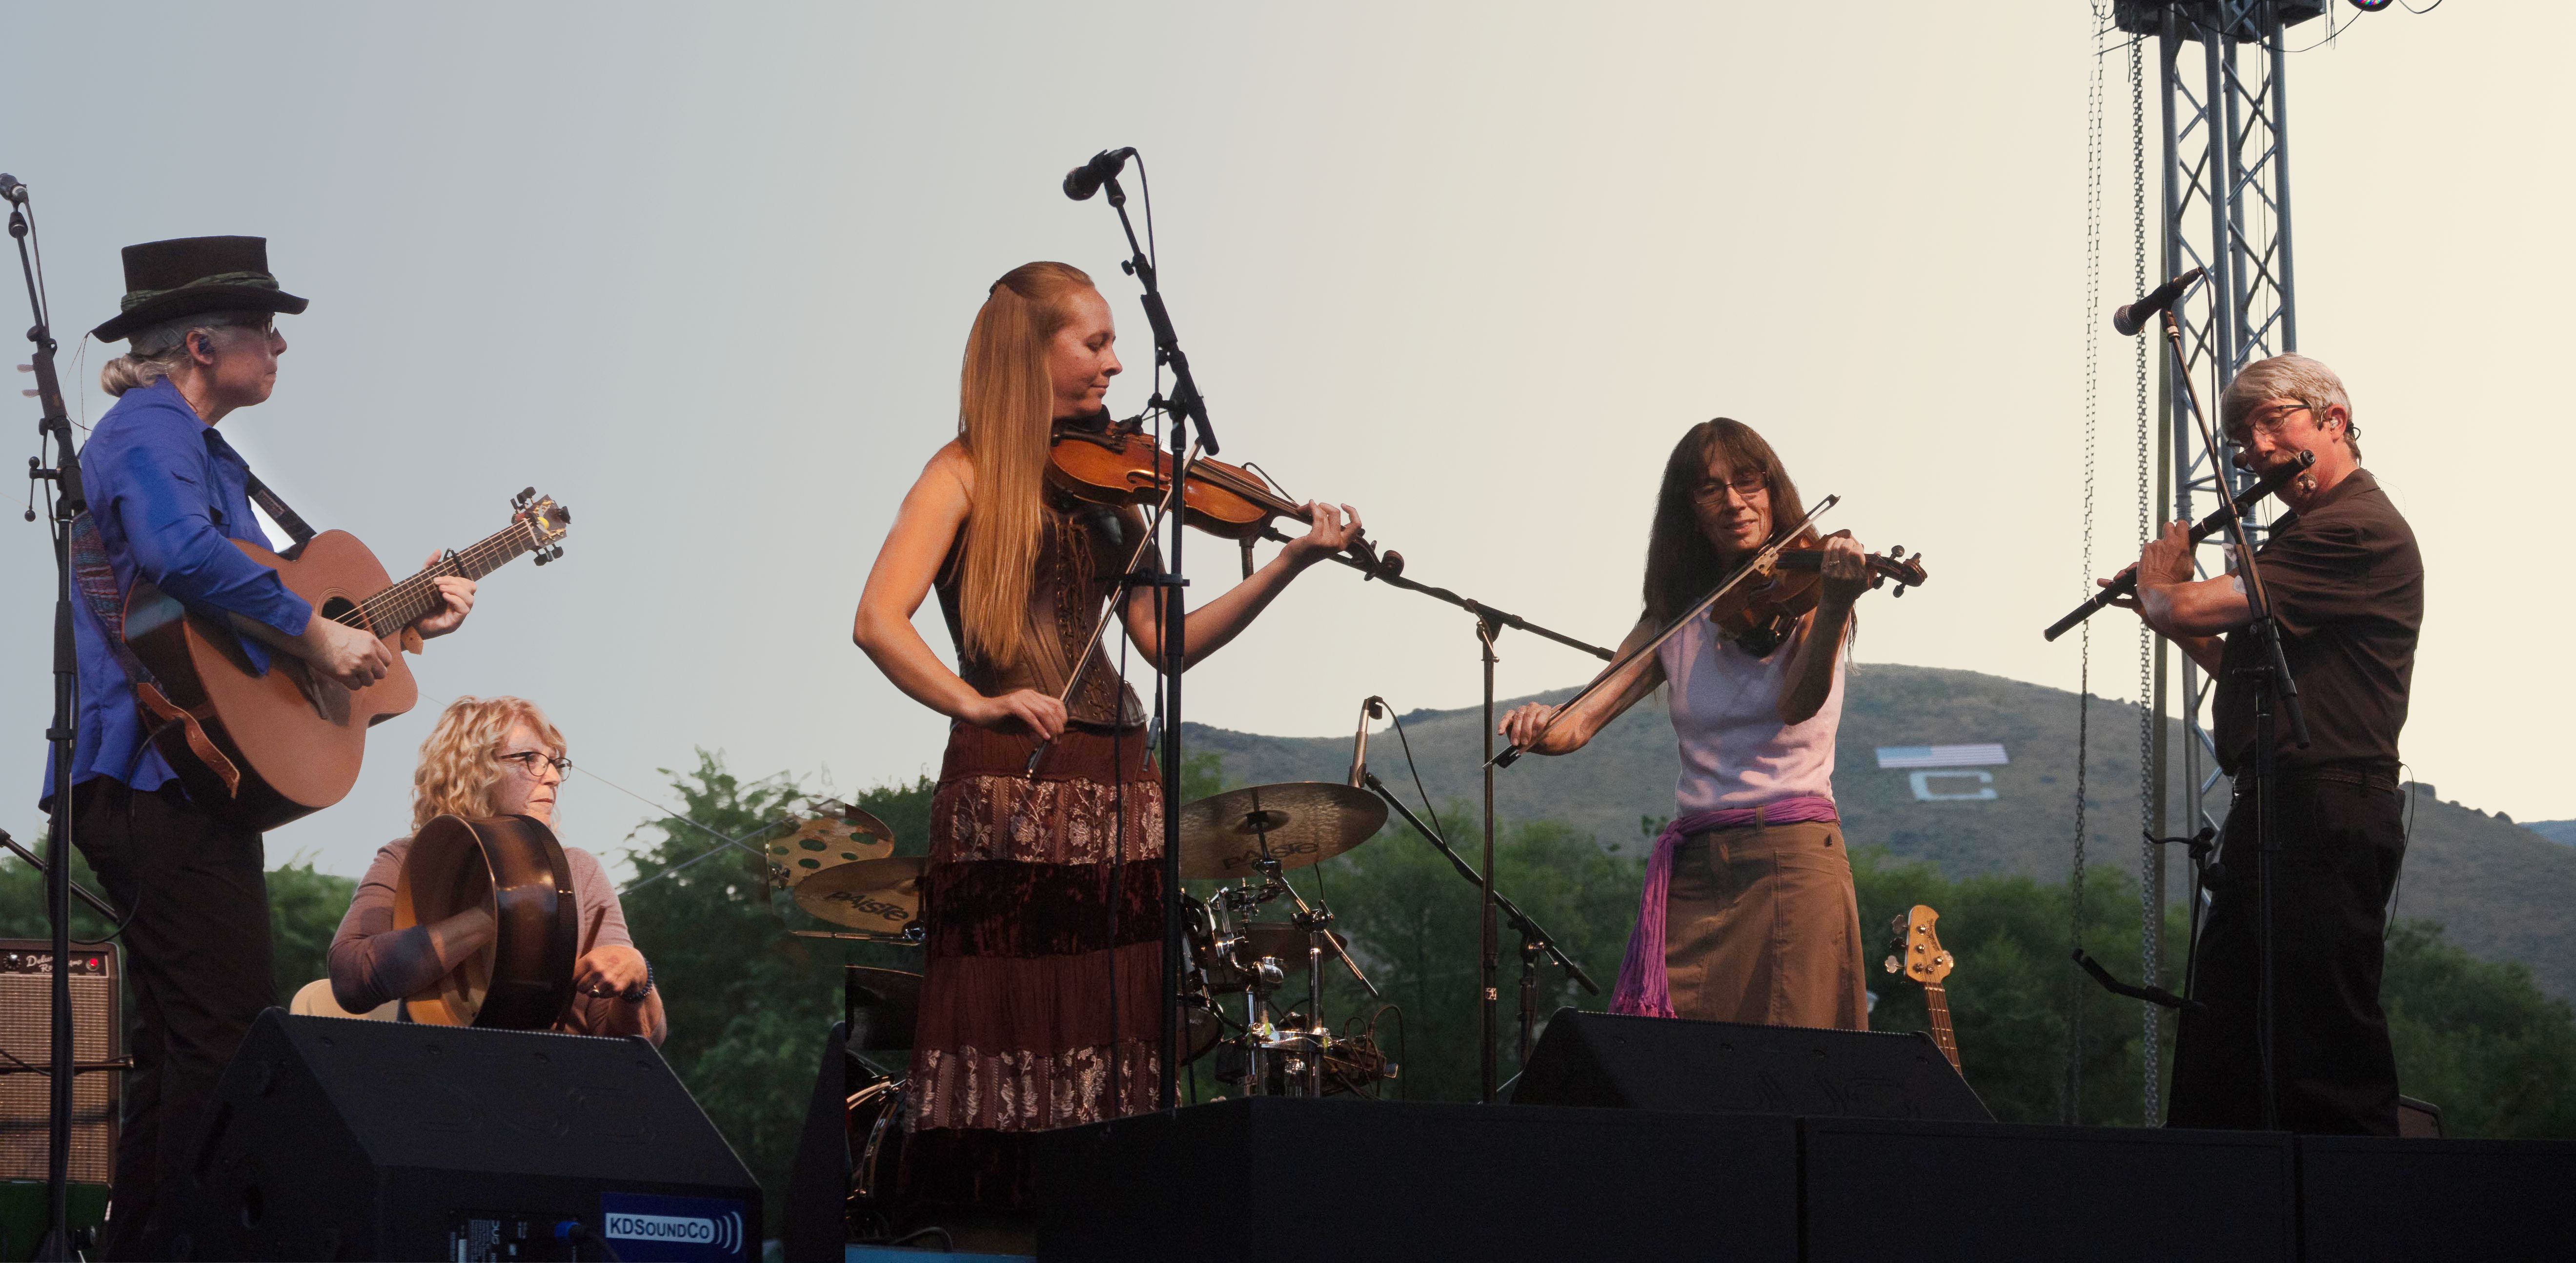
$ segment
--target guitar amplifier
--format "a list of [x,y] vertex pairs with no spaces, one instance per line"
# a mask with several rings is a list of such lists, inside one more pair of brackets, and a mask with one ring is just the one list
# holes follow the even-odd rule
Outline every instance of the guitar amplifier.
[[[0,939],[0,1180],[45,1180],[48,1175],[49,1086],[44,1070],[50,1057],[53,957],[50,940]],[[70,962],[75,1063],[93,1066],[118,1061],[122,1057],[121,965],[115,944],[76,948]],[[75,1075],[70,1177],[74,1182],[104,1185],[111,1179],[121,1097],[118,1070],[92,1069]]]
[[652,1045],[642,1040],[299,1016],[270,1008],[253,1026],[218,1084],[197,1151],[163,1178],[175,1205],[168,1239],[143,1242],[148,1257],[183,1259],[447,1259],[469,1263],[553,1259],[746,1263],[761,1256],[761,1188]]

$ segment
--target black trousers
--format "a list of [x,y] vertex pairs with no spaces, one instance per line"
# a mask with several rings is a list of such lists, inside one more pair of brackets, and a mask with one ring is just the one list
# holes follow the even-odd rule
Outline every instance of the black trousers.
[[101,776],[74,789],[74,840],[120,912],[131,917],[122,936],[130,1009],[128,1048],[135,1064],[126,1081],[104,1258],[154,1258],[150,1243],[165,1234],[169,1206],[157,1196],[164,1172],[180,1170],[197,1131],[201,1110],[256,1016],[276,1002],[261,835],[216,821],[191,806],[175,783],[147,794]]
[[[2387,1021],[2380,1004],[2385,910],[2404,855],[2401,798],[2394,788],[2284,775],[2274,791],[2273,826],[2281,848],[2274,858],[2275,1081],[2280,1126],[2298,1133],[2396,1135],[2398,1086]],[[2257,1035],[2260,862],[2255,844],[2254,795],[2242,791],[2231,806],[2220,857],[2222,869],[2199,941],[2195,997],[2207,1008],[2181,1014],[2167,1124],[2179,1127],[2259,1129],[2262,1125],[2260,1051]]]

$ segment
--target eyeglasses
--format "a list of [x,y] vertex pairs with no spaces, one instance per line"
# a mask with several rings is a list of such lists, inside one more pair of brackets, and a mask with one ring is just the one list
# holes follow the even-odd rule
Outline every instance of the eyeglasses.
[[2257,429],[2270,433],[2277,433],[2285,426],[2289,417],[2300,412],[2314,412],[2313,407],[2303,403],[2294,403],[2263,411],[2248,417],[2231,429],[2231,437]]
[[1759,496],[1766,495],[1769,488],[1767,478],[1759,473],[1745,473],[1723,482],[1711,480],[1703,481],[1692,493],[1694,501],[1701,504],[1715,504],[1723,502],[1726,490],[1732,489],[1738,497],[1748,502]]
[[543,772],[539,770],[541,766],[552,768],[560,778],[572,764],[567,757],[550,755],[538,750],[496,754],[496,760],[513,767],[521,776],[531,780],[542,780]]

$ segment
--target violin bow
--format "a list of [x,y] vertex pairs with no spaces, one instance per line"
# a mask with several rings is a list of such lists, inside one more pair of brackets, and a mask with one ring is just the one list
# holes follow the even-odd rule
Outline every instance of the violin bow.
[[[1187,485],[1189,472],[1199,461],[1202,449],[1194,438],[1191,445],[1151,519],[1146,524],[1120,573],[1120,591],[1105,603],[1086,641],[1082,652],[1069,671],[1065,685],[1057,698],[1060,706],[1069,706],[1071,697],[1080,685],[1091,663],[1099,654],[1099,647],[1108,625],[1121,609],[1128,581],[1145,552],[1154,542],[1156,532]],[[1033,781],[1040,764],[1056,739],[1043,738],[1030,755],[1024,771],[1024,780]]]
[[[1820,517],[1840,502],[1838,496],[1828,494],[1795,525],[1780,533],[1703,597],[1658,632],[1651,640],[1613,662],[1568,701],[1558,707],[1532,743],[1542,740],[1575,708],[1640,659],[1651,654],[1753,574],[1767,571],[1781,551],[1797,539]],[[1508,767],[1531,748],[1514,743],[1495,755],[1487,764],[1494,767]]]

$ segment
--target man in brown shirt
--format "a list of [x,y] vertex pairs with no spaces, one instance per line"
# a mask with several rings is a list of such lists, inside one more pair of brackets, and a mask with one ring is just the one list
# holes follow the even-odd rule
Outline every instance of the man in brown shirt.
[[[2299,749],[2285,710],[2276,704],[2273,785],[2274,1076],[2279,1124],[2291,1131],[2395,1135],[2397,1083],[2386,1018],[2379,1005],[2385,911],[2404,855],[2397,754],[2423,606],[2423,566],[2410,528],[2360,460],[2349,400],[2332,370],[2303,356],[2283,355],[2249,366],[2229,385],[2219,411],[2240,463],[2263,474],[2313,452],[2315,465],[2280,493],[2293,512],[2276,523],[2256,559],[2311,740]],[[2204,1008],[2184,1013],[2179,1027],[2169,1126],[2261,1128],[2262,1054],[2257,1037],[2259,874],[2252,775],[2256,761],[2255,704],[2263,647],[2249,626],[2254,613],[2240,576],[2195,581],[2185,524],[2175,523],[2141,554],[2137,608],[2149,625],[2185,649],[2215,680],[2214,735],[2221,768],[2236,780],[2209,911],[2196,952],[2194,993]]]

